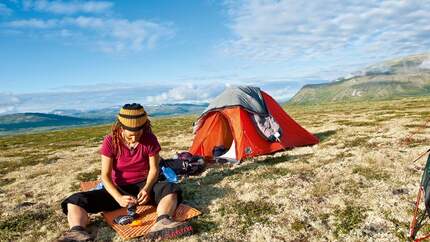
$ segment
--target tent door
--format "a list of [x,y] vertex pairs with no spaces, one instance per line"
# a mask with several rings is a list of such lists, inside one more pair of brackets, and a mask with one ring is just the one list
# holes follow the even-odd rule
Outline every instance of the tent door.
[[229,150],[224,154],[218,157],[219,158],[223,158],[233,162],[237,162],[236,151],[236,146],[234,138],[233,140]]

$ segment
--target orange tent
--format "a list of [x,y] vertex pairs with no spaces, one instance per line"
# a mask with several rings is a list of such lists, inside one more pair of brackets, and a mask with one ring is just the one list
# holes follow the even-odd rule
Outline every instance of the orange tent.
[[[260,101],[265,108],[268,115],[271,115],[281,128],[282,134],[276,142],[271,142],[264,138],[259,131],[252,117],[252,112],[240,105],[224,103],[223,107],[219,107],[211,108],[211,104],[208,109],[202,114],[196,123],[194,140],[189,152],[195,155],[202,156],[206,158],[213,158],[213,151],[214,147],[222,145],[227,149],[232,148],[236,160],[241,160],[248,157],[254,157],[259,155],[270,154],[288,148],[317,144],[319,140],[293,120],[271,96],[257,88],[255,88],[259,93]],[[252,88],[254,87],[232,87],[235,88]],[[242,100],[242,97],[234,98]],[[234,147],[231,147],[233,143]]]

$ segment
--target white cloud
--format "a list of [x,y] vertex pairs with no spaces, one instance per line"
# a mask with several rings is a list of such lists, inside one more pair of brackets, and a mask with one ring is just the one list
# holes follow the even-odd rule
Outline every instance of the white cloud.
[[169,90],[158,95],[146,97],[146,103],[152,104],[173,103],[196,103],[207,102],[214,98],[222,92],[228,84],[215,83],[209,84],[194,84],[188,83],[183,85],[174,87]]
[[0,93],[0,105],[12,105],[16,104],[20,102],[20,100],[16,95],[9,93]]
[[113,7],[113,3],[105,1],[68,1],[70,2],[62,1],[56,1],[38,0],[32,1],[34,0],[24,0],[23,5],[24,9],[29,10],[34,10],[42,12],[47,12],[57,14],[64,14],[68,15],[80,13],[89,13],[93,14],[105,12],[109,10]]
[[[62,87],[55,91],[42,93],[16,94],[0,93],[0,111],[11,113],[21,112],[50,112],[57,109],[91,110],[117,106],[127,103],[131,103],[135,102],[145,104],[146,98],[154,93],[162,93],[171,89],[171,86],[159,85],[144,85],[120,83],[104,84],[80,86],[74,86]],[[124,86],[119,89],[118,86]]]
[[9,8],[9,7],[2,3],[0,3],[0,16],[5,15],[3,16],[8,16],[12,14],[13,12],[13,10]]
[[302,82],[296,81],[290,81],[257,81],[242,83],[243,82],[227,83],[213,82],[209,84],[195,84],[187,83],[179,86],[173,87],[167,91],[160,93],[162,94],[151,96],[147,96],[144,103],[151,104],[176,103],[196,103],[209,102],[220,94],[227,87],[234,85],[248,85],[260,87],[264,91],[280,102],[286,101],[290,98],[301,88],[303,84],[312,83],[320,83],[315,81],[306,81]]
[[[102,83],[91,85],[82,85],[64,86],[49,92],[24,94],[0,93],[0,114],[12,113],[35,112],[42,112],[46,113],[61,109],[64,110],[93,110],[120,106],[125,103],[131,103],[135,102],[145,105],[180,103],[198,103],[209,102],[220,94],[227,87],[231,85],[227,83],[213,82],[206,84],[194,84],[188,83],[181,85],[153,85],[126,83]],[[279,102],[285,101],[292,96],[300,87],[303,84],[299,82],[283,81],[277,81],[275,82],[262,82],[248,83],[251,85],[258,86],[265,91]]]
[[423,61],[419,66],[419,68],[424,69],[430,69],[430,59],[427,59]]
[[279,102],[283,102],[288,101],[291,97],[295,95],[299,89],[283,88],[281,89],[269,90],[268,93],[270,95],[277,101]]
[[19,105],[21,101],[16,95],[9,93],[0,93],[0,114],[3,114],[13,112],[15,111],[17,106]]
[[276,101],[280,102],[284,102],[288,100],[298,92],[303,85],[308,84],[316,84],[324,81],[318,80],[313,80],[311,79],[298,81],[298,80],[293,81],[286,78],[279,78],[279,80],[274,81],[256,82],[249,84],[259,87],[273,97]]
[[429,69],[430,71],[430,60],[425,60],[427,61],[423,61],[419,67],[422,69]]
[[[153,48],[162,38],[169,38],[174,35],[174,32],[169,24],[157,23],[141,19],[135,20],[95,17],[78,16],[76,17],[69,17],[49,19],[36,19],[18,20],[7,22],[3,25],[10,29],[22,29],[33,30],[30,34],[35,35],[46,36],[46,30],[54,38],[58,36],[66,38],[79,38],[75,42],[83,44],[104,52],[114,53],[132,51],[139,51],[148,48]],[[57,33],[56,35],[51,33]]]
[[4,106],[0,105],[0,115],[8,114],[13,113],[17,112],[16,111],[15,106]]
[[44,29],[53,28],[58,26],[58,23],[59,21],[55,19],[48,20],[34,19],[28,19],[26,20],[18,20],[7,22],[5,25],[9,27],[16,28],[27,28]]
[[346,1],[323,1],[263,0],[244,0],[240,1],[229,1],[226,5],[231,18],[229,26],[235,36],[219,45],[225,54],[251,60],[269,62],[285,62],[292,63],[299,61],[321,62],[333,65],[360,61],[368,63],[381,60],[389,57],[427,51],[430,45],[430,2],[417,0],[405,1],[379,1],[375,0],[365,1],[354,0]]
[[[140,19],[131,20],[123,18],[112,18],[112,14],[108,14],[112,9],[114,3],[107,1],[84,1],[80,0],[66,1],[30,0],[23,0],[22,5],[23,9],[27,11],[36,11],[67,15],[62,17],[51,17],[47,16],[24,19],[20,18],[0,23],[0,31],[4,33],[16,33],[35,38],[42,38],[45,40],[59,41],[68,46],[84,46],[92,50],[110,53],[119,53],[136,52],[153,48],[162,40],[171,38],[174,34],[172,24]],[[0,3],[0,15],[2,10],[5,5]],[[99,13],[105,13],[102,15],[94,15]],[[78,16],[69,16],[74,14]]]

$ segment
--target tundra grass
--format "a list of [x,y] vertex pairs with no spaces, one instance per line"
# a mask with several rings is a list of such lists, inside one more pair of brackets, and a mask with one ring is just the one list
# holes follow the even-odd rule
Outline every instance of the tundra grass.
[[[283,105],[288,114],[306,129],[320,138],[320,143],[311,147],[300,147],[270,155],[247,159],[236,165],[214,166],[207,168],[202,174],[184,179],[181,184],[184,201],[202,211],[203,215],[190,221],[196,231],[193,236],[175,241],[331,241],[406,241],[414,200],[425,163],[424,158],[414,163],[409,162],[429,148],[430,127],[425,123],[430,117],[430,97],[415,97],[395,100],[309,105]],[[100,174],[100,159],[98,150],[103,138],[110,130],[110,125],[76,128],[30,134],[0,136],[0,241],[51,241],[67,229],[67,219],[60,210],[59,205],[64,198],[77,191],[79,182],[96,179]],[[162,146],[161,157],[168,158],[189,148],[193,138],[192,127],[197,115],[151,119],[152,127]],[[96,216],[91,218],[90,227],[98,241],[123,241],[109,226]],[[284,132],[288,139],[288,129]]]

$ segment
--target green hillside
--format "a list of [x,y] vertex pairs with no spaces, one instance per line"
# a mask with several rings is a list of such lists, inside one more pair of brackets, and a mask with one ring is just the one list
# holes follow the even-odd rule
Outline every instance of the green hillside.
[[349,76],[330,83],[305,85],[289,102],[293,104],[314,103],[348,101],[378,100],[393,99],[410,96],[424,96],[430,94],[430,54],[420,54],[388,61],[370,66],[365,69],[352,74]]
[[72,117],[65,116],[53,114],[33,113],[22,113],[16,114],[4,115],[0,116],[0,133],[13,132],[18,132],[28,130],[44,128],[46,129],[65,126],[76,125],[94,124],[100,121],[97,119],[87,119]]
[[[113,107],[86,111],[61,109],[54,110],[50,113],[20,113],[16,114],[0,115],[0,135],[26,132],[66,128],[70,126],[79,126],[91,124],[102,124],[111,123],[115,120],[119,107]],[[183,103],[179,104],[173,104],[149,105],[145,107],[145,109],[151,117],[169,116],[200,113],[207,107],[207,103],[201,104],[190,104]]]

